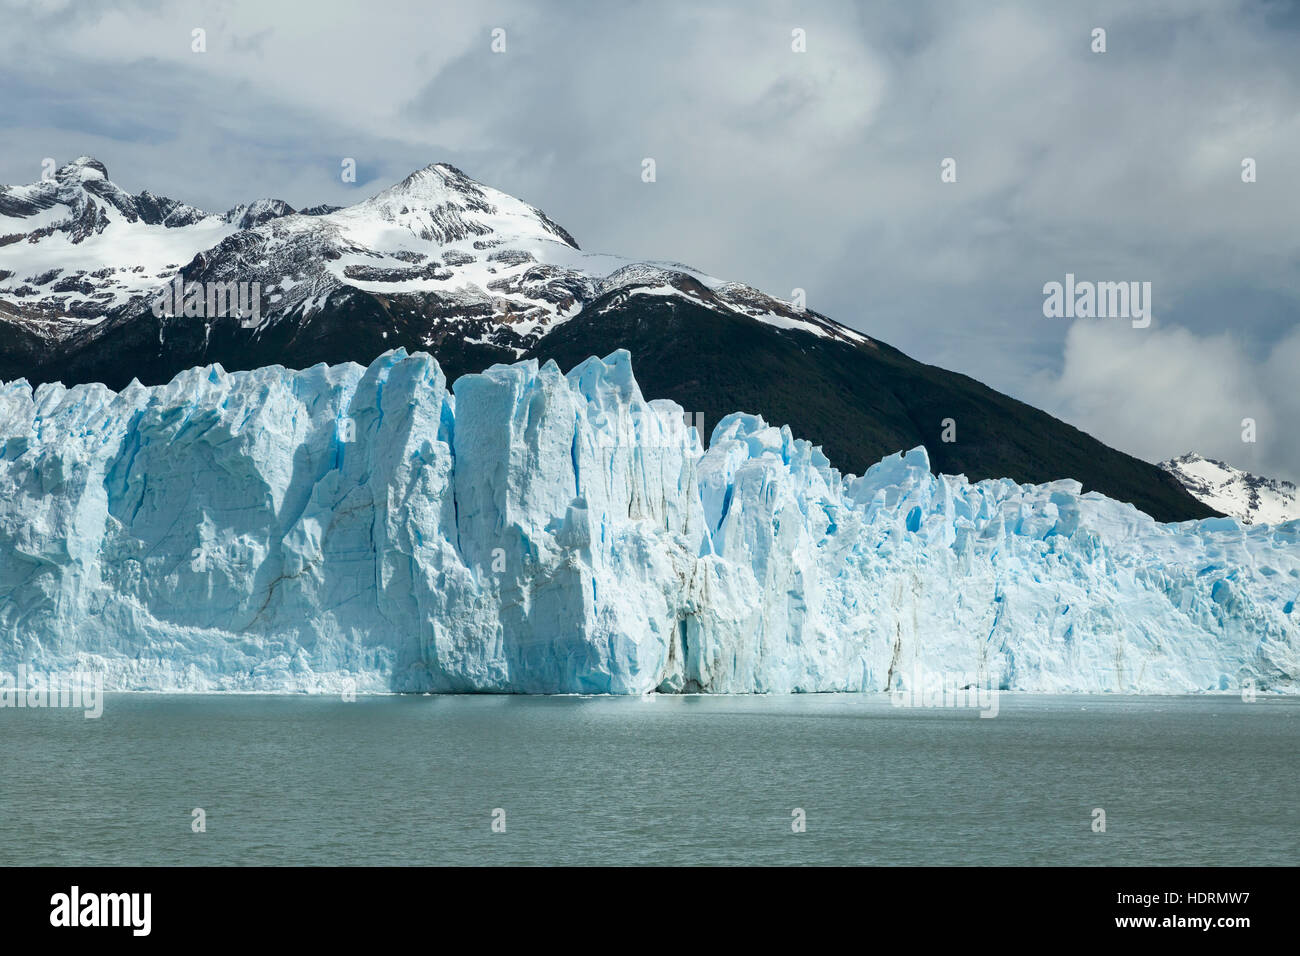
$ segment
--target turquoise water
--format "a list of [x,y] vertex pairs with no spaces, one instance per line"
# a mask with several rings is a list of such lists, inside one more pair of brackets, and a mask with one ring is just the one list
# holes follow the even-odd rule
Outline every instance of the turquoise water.
[[[312,698],[308,697],[108,695],[101,720],[85,720],[79,711],[0,709],[0,864],[1184,864],[1239,865],[1300,863],[1300,699],[1042,697],[1002,694],[997,718],[980,720],[975,710],[898,709],[883,696],[580,698],[457,697]],[[206,833],[191,832],[194,807],[206,811]],[[1094,807],[1106,812],[1106,833],[1092,832]],[[796,807],[806,813],[806,833],[791,832]],[[505,810],[505,833],[491,830],[495,808]]]

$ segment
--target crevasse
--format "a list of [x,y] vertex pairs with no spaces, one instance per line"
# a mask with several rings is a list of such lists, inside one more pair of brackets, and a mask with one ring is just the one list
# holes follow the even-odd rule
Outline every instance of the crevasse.
[[1300,523],[1244,528],[1229,518],[1167,525],[1067,480],[1037,486],[932,475],[922,447],[885,459],[860,477],[839,475],[817,448],[749,414],[732,414],[717,424],[706,452],[676,403],[643,400],[625,350],[562,373],[553,363],[498,366],[457,380],[454,397],[433,358],[396,351],[370,364],[228,373],[215,366],[187,371],[163,387],[0,387],[0,669],[100,670],[109,689],[582,693],[863,691],[905,686],[919,674],[964,674],[1014,690],[1163,693],[1300,689],[1295,605],[1300,594]]

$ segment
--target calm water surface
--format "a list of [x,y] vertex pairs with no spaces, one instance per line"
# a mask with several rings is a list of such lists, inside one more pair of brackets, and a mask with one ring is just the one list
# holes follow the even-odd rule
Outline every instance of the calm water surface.
[[[980,719],[974,710],[898,709],[884,695],[610,698],[437,697],[337,698],[108,695],[102,719],[86,720],[79,711],[0,709],[0,864],[1174,864],[1297,864],[1300,854],[1300,699],[1067,697],[1002,695],[996,719]],[[191,832],[191,811],[206,810],[207,832]],[[505,809],[506,833],[491,832],[493,809]],[[792,833],[793,809],[806,812],[807,832]],[[1094,807],[1106,812],[1106,833],[1092,832]]]

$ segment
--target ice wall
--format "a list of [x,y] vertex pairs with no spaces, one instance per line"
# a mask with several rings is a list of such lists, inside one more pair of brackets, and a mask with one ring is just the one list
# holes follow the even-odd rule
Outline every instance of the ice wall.
[[564,376],[553,363],[500,366],[458,380],[454,397],[434,359],[397,351],[370,365],[227,373],[216,367],[189,370],[164,387],[0,386],[0,669],[101,669],[109,688],[140,689],[581,693],[850,691],[905,685],[917,674],[970,674],[1008,689],[1164,693],[1234,690],[1250,679],[1260,690],[1300,691],[1300,523],[1243,528],[1230,518],[1166,525],[1066,480],[1040,486],[932,475],[923,448],[885,459],[860,477],[838,475],[818,449],[751,415],[732,414],[717,425],[706,453],[675,403],[643,401],[626,351],[587,361]]

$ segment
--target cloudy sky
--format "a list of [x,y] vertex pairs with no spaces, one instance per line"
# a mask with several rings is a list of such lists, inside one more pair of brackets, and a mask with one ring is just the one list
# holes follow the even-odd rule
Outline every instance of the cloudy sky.
[[[1082,2],[713,3],[521,2],[197,2],[0,0],[0,182],[36,181],[43,157],[97,156],[121,187],[165,194],[216,211],[267,195],[300,205],[356,202],[431,162],[446,161],[543,209],[590,250],[677,261],[787,297],[804,288],[810,306],[927,361],[967,373],[1151,461],[1193,449],[1261,473],[1300,481],[1300,12],[1294,3],[1181,0]],[[1088,281],[1151,281],[1154,322],[1142,330],[1121,319],[1044,318],[1043,285],[1069,273]],[[340,182],[341,158],[356,158],[357,183]],[[1242,443],[1242,418],[1257,421],[1258,443]],[[941,183],[940,163],[955,158],[957,182]],[[642,159],[656,159],[657,182],[641,182]],[[1243,158],[1256,160],[1257,182],[1242,183]],[[1106,29],[1106,52],[1092,52],[1094,28]],[[192,52],[193,29],[206,31],[206,53]],[[792,51],[793,30],[804,30],[807,52]],[[505,30],[505,52],[491,51],[495,28]]]

